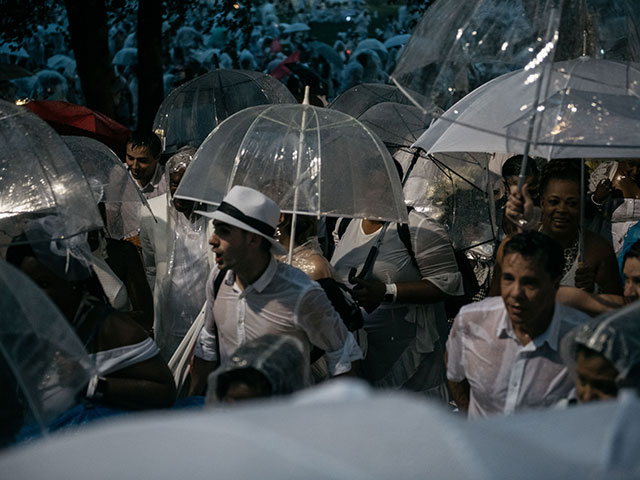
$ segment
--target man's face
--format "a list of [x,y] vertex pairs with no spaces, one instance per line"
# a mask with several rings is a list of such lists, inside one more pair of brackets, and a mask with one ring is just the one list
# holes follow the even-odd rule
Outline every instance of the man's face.
[[501,293],[509,318],[514,326],[519,325],[526,331],[540,333],[545,330],[551,320],[548,313],[553,307],[558,286],[558,280],[551,277],[543,268],[538,258],[534,257],[528,258],[516,253],[511,253],[504,256],[502,267],[501,286]]
[[589,355],[585,355],[584,352],[579,351],[576,358],[576,393],[578,398],[581,403],[611,399],[617,396],[618,388],[616,382],[618,373],[614,366],[603,356],[599,354]]
[[553,179],[548,182],[541,203],[544,227],[546,232],[565,235],[577,232],[579,221],[580,195],[579,185],[576,181],[568,180]]
[[185,173],[186,169],[180,169],[169,174],[169,189],[173,202],[174,207],[178,212],[185,213],[190,213],[194,206],[194,202],[189,200],[179,199],[173,198],[178,187]]
[[153,157],[150,148],[146,147],[134,147],[130,144],[127,144],[126,153],[126,163],[133,176],[141,186],[147,185],[152,178],[159,160],[159,157]]
[[247,232],[241,229],[219,221],[213,220],[214,232],[210,238],[209,243],[212,247],[212,251],[215,253],[216,261],[219,267],[233,269],[246,258],[249,246]]
[[625,276],[624,295],[626,301],[633,301],[640,298],[640,258],[628,258],[624,264],[623,271]]

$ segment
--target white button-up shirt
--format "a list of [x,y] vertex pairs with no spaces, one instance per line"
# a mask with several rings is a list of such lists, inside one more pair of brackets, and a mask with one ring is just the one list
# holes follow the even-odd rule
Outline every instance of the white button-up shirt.
[[196,356],[211,361],[219,359],[216,345],[214,321],[219,333],[220,356],[223,363],[239,346],[252,339],[267,334],[288,335],[298,339],[302,347],[305,358],[309,358],[311,344],[325,350],[330,373],[335,375],[349,371],[352,361],[360,359],[362,354],[352,334],[346,328],[321,287],[300,270],[272,258],[266,270],[258,279],[243,290],[236,284],[234,272],[228,271],[214,302],[213,293],[213,283],[219,271],[217,265],[212,271],[207,284],[207,302],[204,325],[196,345]]
[[469,418],[480,417],[498,413],[510,414],[523,409],[555,405],[568,397],[574,387],[574,383],[562,361],[559,351],[561,339],[573,327],[588,320],[588,315],[556,302],[551,322],[546,331],[525,345],[521,344],[516,336],[501,297],[492,297],[483,301],[466,306],[459,313],[454,322],[447,345],[448,360],[447,377],[450,381],[461,382],[466,378],[470,385]]

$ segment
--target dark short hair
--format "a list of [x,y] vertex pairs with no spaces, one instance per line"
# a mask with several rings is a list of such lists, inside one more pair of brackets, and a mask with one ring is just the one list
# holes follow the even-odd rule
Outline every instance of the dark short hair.
[[[519,176],[523,162],[523,155],[516,155],[506,160],[502,167],[501,173],[503,178],[506,178],[514,176]],[[527,162],[526,173],[525,171],[526,176],[530,176],[539,177],[539,172],[537,161],[535,158],[530,157]]]
[[162,148],[160,139],[156,134],[149,130],[134,130],[130,135],[126,143],[134,148],[148,148],[154,159],[160,155]]
[[538,260],[550,277],[556,279],[562,275],[564,264],[564,254],[563,249],[559,243],[550,237],[540,232],[533,231],[518,234],[514,236],[505,244],[503,252],[503,258],[510,254],[519,254],[528,259],[534,259]]
[[623,260],[623,265],[627,260],[631,258],[635,258],[640,259],[640,240],[639,240],[632,244],[632,245],[627,251],[624,255]]
[[540,182],[540,192],[542,196],[544,196],[549,182],[552,180],[559,180],[574,181],[579,187],[581,176],[581,159],[555,159],[550,161],[543,167]]

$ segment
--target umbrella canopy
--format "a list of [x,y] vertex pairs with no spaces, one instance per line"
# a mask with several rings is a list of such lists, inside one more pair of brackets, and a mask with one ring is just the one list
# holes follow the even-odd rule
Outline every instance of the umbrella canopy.
[[138,53],[137,48],[125,47],[118,51],[114,56],[112,63],[113,65],[126,66],[137,65],[138,59]]
[[431,123],[435,119],[439,109],[434,109],[434,114],[425,114],[420,109],[415,106],[392,102],[383,102],[372,106],[359,116],[357,118],[376,134],[389,148],[400,147],[409,147],[414,144]]
[[93,138],[103,143],[123,158],[126,148],[126,142],[130,133],[129,129],[103,114],[90,109],[84,106],[77,105],[62,101],[30,101],[24,106],[47,122],[59,135],[85,136]]
[[388,49],[402,46],[406,44],[409,40],[411,36],[410,34],[402,34],[400,35],[396,35],[384,41],[384,46]]
[[211,131],[222,121],[233,114],[245,108],[256,105],[286,103],[296,103],[295,98],[282,83],[270,76],[261,73],[241,70],[225,70],[221,69],[200,76],[175,89],[165,98],[156,115],[153,128],[163,141],[165,153],[172,153],[185,145],[199,146]]
[[[638,461],[632,452],[639,447],[637,437],[618,445],[621,419],[627,419],[627,433],[635,427],[640,402],[636,397],[620,402],[606,402],[560,411],[552,410],[475,422],[468,422],[423,399],[395,393],[363,393],[348,391],[343,382],[337,381],[333,385],[300,394],[289,401],[256,403],[217,411],[132,416],[86,427],[72,435],[59,435],[9,452],[0,458],[0,469],[13,479],[65,478],[70,480],[85,479],[88,467],[96,479],[128,478],[133,472],[150,471],[155,479],[175,479],[187,471],[191,480],[210,479],[213,470],[222,478],[389,479],[455,478],[480,480],[516,478],[524,480],[582,478],[596,479],[637,479]],[[616,448],[625,451],[627,457],[607,459],[607,452]],[[338,399],[329,389],[346,391]]]
[[91,187],[96,205],[99,201],[105,204],[106,216],[106,223],[105,228],[109,237],[118,239],[125,237],[127,233],[123,221],[123,209],[129,212],[138,212],[143,204],[149,207],[147,202],[122,162],[114,152],[101,142],[87,137],[73,136],[63,136],[62,138],[80,166]]
[[363,40],[358,43],[356,48],[352,56],[355,58],[361,51],[366,50],[371,50],[375,52],[378,56],[383,65],[386,61],[388,56],[388,52],[387,48],[383,43],[376,39],[369,38]]
[[0,100],[0,245],[8,245],[12,238],[22,233],[25,221],[47,215],[55,215],[59,217],[62,228],[53,236],[58,239],[65,238],[103,226],[91,190],[81,169],[71,153],[57,134],[43,121],[23,107]]
[[2,383],[3,424],[2,428],[3,438],[7,433],[8,423],[13,424],[14,434],[22,426],[30,425],[45,430],[48,424],[66,409],[75,404],[75,397],[87,384],[96,371],[86,351],[65,317],[41,289],[19,270],[0,259],[0,310],[2,314],[0,322],[0,379]]
[[421,94],[443,108],[448,108],[477,87],[503,74],[523,68],[530,69],[548,63],[576,58],[581,55],[616,60],[639,60],[637,26],[640,21],[640,4],[633,0],[613,0],[604,2],[600,0],[470,0],[462,2],[438,2],[428,9],[404,49],[391,78],[395,84]]
[[298,23],[294,23],[287,25],[284,29],[284,33],[293,33],[309,31],[312,29],[305,23],[297,22]]
[[369,218],[390,221],[406,221],[407,214],[403,199],[400,181],[390,156],[383,143],[368,129],[354,118],[340,112],[307,105],[273,105],[247,108],[231,117],[217,127],[203,143],[185,174],[176,193],[177,197],[217,205],[233,185],[244,185],[261,191],[276,201],[283,212],[306,214]]
[[330,104],[328,108],[348,114],[357,118],[370,108],[378,103],[389,102],[411,105],[412,103],[396,86],[390,85],[371,83],[364,83],[353,87],[347,90],[333,100]]
[[326,43],[318,41],[313,41],[309,43],[310,48],[318,55],[324,57],[329,63],[331,66],[333,74],[340,72],[344,67],[344,62],[337,51],[330,45]]
[[422,135],[415,145],[429,152],[501,152],[524,153],[528,143],[530,154],[544,158],[565,158],[584,157],[599,158],[640,157],[640,139],[637,134],[640,128],[640,69],[626,63],[582,57],[571,61],[548,64],[532,69],[525,69],[503,75],[480,87],[453,106],[428,130]]
[[68,78],[72,78],[76,72],[76,61],[72,58],[66,55],[61,54],[57,54],[50,57],[47,61],[47,67],[58,72],[62,74]]

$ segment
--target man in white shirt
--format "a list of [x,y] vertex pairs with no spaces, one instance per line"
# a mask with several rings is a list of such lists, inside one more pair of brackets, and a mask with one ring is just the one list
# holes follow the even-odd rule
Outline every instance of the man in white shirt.
[[494,297],[463,307],[455,320],[447,345],[447,375],[452,396],[461,410],[466,411],[471,419],[499,413],[510,414],[523,409],[554,405],[566,399],[575,386],[562,360],[559,350],[561,340],[571,328],[590,319],[587,315],[554,301],[563,269],[564,258],[562,247],[549,237],[538,232],[526,232],[515,236],[505,244],[501,284],[502,298]]
[[[312,344],[325,350],[329,370],[332,375],[344,374],[351,369],[351,362],[361,358],[361,352],[353,336],[346,328],[320,286],[300,270],[275,260],[272,253],[286,253],[273,236],[281,214],[278,205],[263,194],[247,187],[234,186],[215,212],[198,212],[213,219],[214,232],[210,239],[216,259],[216,264],[207,283],[207,301],[205,322],[196,346],[190,390],[191,394],[203,394],[207,376],[220,363],[224,363],[235,350],[249,340],[270,333],[293,336],[302,343],[304,357],[308,359]],[[216,295],[213,286],[219,274],[225,275]]]

